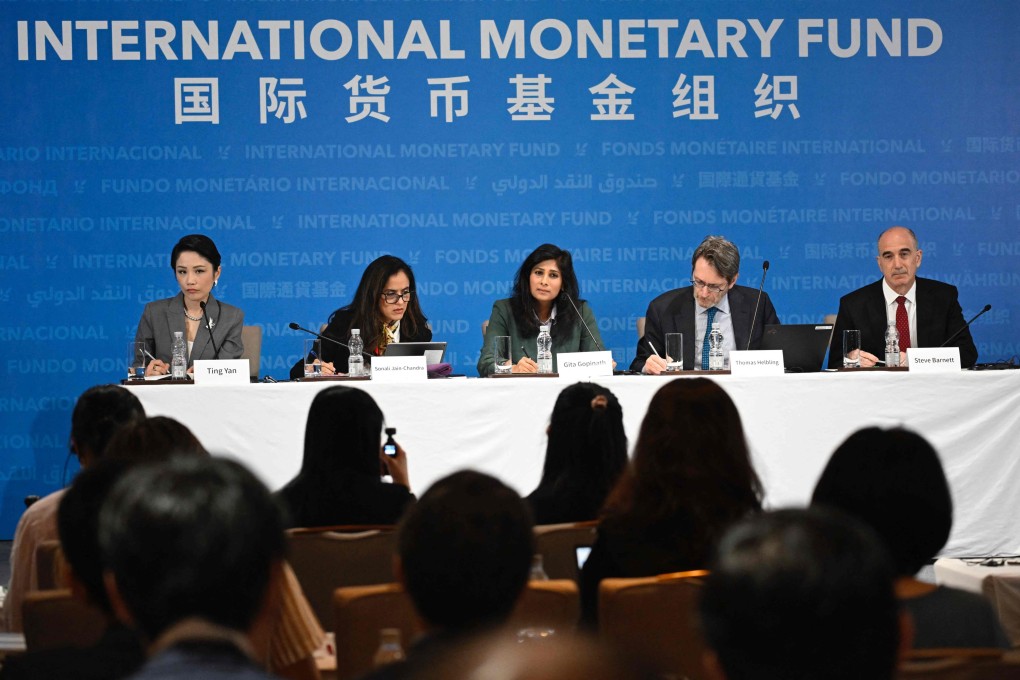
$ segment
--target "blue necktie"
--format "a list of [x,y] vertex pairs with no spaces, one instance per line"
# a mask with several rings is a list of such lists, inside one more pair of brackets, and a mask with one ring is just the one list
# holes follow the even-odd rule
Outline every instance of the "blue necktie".
[[702,370],[709,370],[709,355],[710,347],[709,338],[714,317],[718,309],[713,306],[707,310],[707,318],[706,327],[702,349],[701,366]]

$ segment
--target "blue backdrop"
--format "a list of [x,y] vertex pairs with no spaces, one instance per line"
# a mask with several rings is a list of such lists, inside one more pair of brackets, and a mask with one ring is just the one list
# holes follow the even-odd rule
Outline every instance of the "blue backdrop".
[[899,223],[917,230],[925,253],[921,274],[957,284],[966,317],[994,305],[973,329],[982,362],[1015,356],[1020,166],[1019,3],[995,1],[853,2],[459,1],[354,0],[343,2],[0,2],[0,42],[5,120],[0,127],[0,292],[6,319],[0,325],[0,536],[10,536],[27,493],[48,493],[74,472],[65,468],[70,411],[83,388],[122,378],[125,348],[145,302],[176,293],[168,251],[185,233],[208,233],[225,256],[218,297],[245,309],[247,322],[265,328],[261,373],[283,378],[302,347],[287,322],[315,327],[350,299],[365,264],[388,251],[413,264],[423,307],[457,370],[472,375],[491,302],[505,295],[522,256],[546,240],[573,250],[583,297],[591,301],[607,344],[622,365],[633,358],[637,320],[652,297],[687,280],[691,250],[707,233],[723,234],[743,247],[742,283],[757,286],[763,259],[773,263],[765,286],[786,323],[816,322],[836,310],[839,296],[878,277],[874,242],[882,229]]

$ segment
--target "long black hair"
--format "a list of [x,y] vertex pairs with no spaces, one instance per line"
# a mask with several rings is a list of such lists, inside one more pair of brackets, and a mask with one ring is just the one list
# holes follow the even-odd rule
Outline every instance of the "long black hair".
[[532,271],[539,263],[549,260],[555,261],[561,273],[561,291],[553,303],[556,311],[556,322],[549,331],[554,336],[571,330],[578,320],[570,303],[563,297],[568,294],[578,307],[583,303],[578,298],[578,285],[570,252],[551,244],[542,244],[527,256],[515,274],[511,298],[511,307],[516,324],[524,336],[537,334],[539,327],[536,303],[530,292],[530,276]]
[[616,396],[609,390],[595,383],[577,383],[562,390],[557,398],[550,421],[546,453],[542,476],[535,493],[554,495],[568,490],[577,490],[576,496],[584,499],[585,509],[593,519],[628,463],[626,434],[624,430],[622,408]]
[[[378,346],[384,320],[379,308],[382,293],[389,278],[400,272],[405,273],[409,280],[409,288],[412,294],[401,322],[408,335],[417,336],[426,327],[427,319],[421,309],[418,299],[414,274],[410,266],[404,260],[392,255],[383,255],[370,263],[363,273],[352,302],[342,309],[353,311],[347,331],[356,328],[360,329],[367,351]],[[341,310],[336,310],[328,321],[332,322],[334,316]]]

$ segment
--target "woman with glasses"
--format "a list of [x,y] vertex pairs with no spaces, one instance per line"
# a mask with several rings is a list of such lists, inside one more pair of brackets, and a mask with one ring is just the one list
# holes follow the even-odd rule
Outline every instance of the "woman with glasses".
[[515,275],[510,299],[497,300],[493,305],[477,367],[480,376],[485,377],[494,372],[495,337],[510,336],[513,362],[512,373],[537,373],[537,342],[540,326],[548,324],[550,329],[554,367],[557,353],[599,350],[604,349],[594,314],[587,302],[578,299],[578,286],[570,252],[551,244],[543,244],[527,256]]
[[[385,254],[369,264],[362,277],[351,303],[334,311],[323,334],[346,345],[352,329],[358,328],[363,339],[366,353],[377,356],[382,355],[388,344],[403,342],[426,342],[432,340],[432,332],[420,307],[415,292],[415,278],[410,266],[400,258]],[[349,350],[328,340],[320,341],[320,360],[324,376],[348,372]],[[290,371],[291,379],[303,377],[303,362],[299,361]]]

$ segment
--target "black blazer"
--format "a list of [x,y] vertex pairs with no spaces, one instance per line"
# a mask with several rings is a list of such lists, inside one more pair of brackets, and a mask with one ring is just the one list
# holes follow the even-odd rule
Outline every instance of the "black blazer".
[[[842,336],[845,329],[856,329],[861,331],[861,349],[880,358],[884,358],[887,312],[881,279],[850,293],[841,298],[829,353],[829,368],[842,368]],[[918,277],[916,281],[916,314],[917,330],[916,347],[938,347],[965,324],[956,287],[942,282]],[[978,353],[969,329],[965,329],[949,345],[959,347],[962,367],[971,367],[977,362]]]
[[[145,305],[136,333],[135,342],[144,342],[150,353],[169,364],[171,360],[173,337],[175,330],[186,333],[183,292],[174,297],[154,301]],[[239,359],[243,352],[241,334],[244,318],[243,310],[219,301],[210,294],[205,311],[213,325],[213,337],[221,359]],[[215,354],[205,322],[201,321],[188,360],[189,367],[197,359],[215,359]]]
[[[639,339],[635,358],[630,366],[631,370],[641,371],[647,359],[652,353],[649,340],[659,353],[665,352],[665,334],[670,333],[683,333],[684,367],[689,368],[694,366],[695,348],[695,321],[696,313],[693,286],[671,290],[655,298],[649,305],[646,314],[645,335]],[[759,349],[766,325],[780,324],[779,319],[767,293],[762,293],[760,306],[752,333],[751,322],[758,295],[758,289],[737,285],[727,293],[737,349],[746,348],[749,334],[751,334],[751,349]]]
[[[346,345],[349,339],[349,331],[354,311],[348,306],[335,311],[331,316],[326,329],[321,334],[326,337],[333,338]],[[338,373],[347,373],[350,353],[348,349],[328,340],[320,340],[320,360],[324,362],[331,362]],[[402,322],[400,332],[402,342],[427,342],[432,340],[432,331],[427,325],[420,328],[416,334],[410,332],[410,326]],[[292,380],[304,377],[304,362],[300,360],[291,369],[290,376]],[[366,328],[360,329],[363,340],[366,340]],[[366,346],[363,351],[373,354],[373,349]],[[366,359],[366,364],[370,364],[370,360]]]

